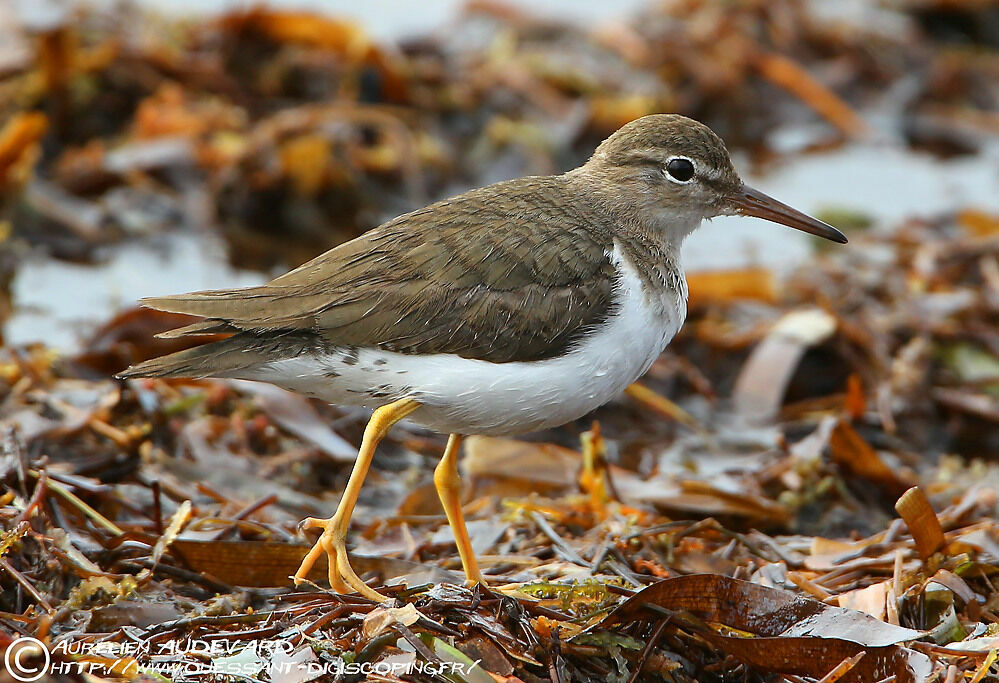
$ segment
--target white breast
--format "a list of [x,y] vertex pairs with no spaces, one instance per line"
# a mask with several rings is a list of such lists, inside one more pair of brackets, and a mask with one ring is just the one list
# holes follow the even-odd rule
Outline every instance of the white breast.
[[408,419],[443,433],[513,435],[560,425],[578,418],[619,395],[625,387],[643,375],[682,325],[686,311],[686,287],[681,275],[682,290],[650,295],[643,292],[639,274],[617,247],[611,255],[620,277],[615,290],[615,311],[608,321],[564,356],[541,361],[497,363],[462,358],[453,354],[411,355],[369,348],[339,351],[319,356],[304,356],[268,363],[243,378],[262,380],[337,404],[365,405],[373,407],[408,396],[424,404]]

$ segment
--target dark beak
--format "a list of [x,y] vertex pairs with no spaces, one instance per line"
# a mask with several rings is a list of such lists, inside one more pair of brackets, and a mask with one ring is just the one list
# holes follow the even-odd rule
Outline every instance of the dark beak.
[[751,187],[745,186],[732,198],[731,203],[738,214],[760,218],[788,226],[832,241],[844,244],[848,242],[846,236],[834,227],[807,215]]

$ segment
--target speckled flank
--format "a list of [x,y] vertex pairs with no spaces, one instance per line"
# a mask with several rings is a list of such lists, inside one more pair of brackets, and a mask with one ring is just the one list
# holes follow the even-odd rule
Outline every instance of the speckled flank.
[[[670,288],[650,297],[641,288],[643,277],[618,247],[610,256],[618,271],[614,312],[608,322],[564,356],[550,360],[496,364],[447,354],[416,356],[369,348],[356,349],[358,362],[347,363],[343,351],[303,355],[262,365],[243,376],[247,379],[263,380],[334,403],[376,406],[403,397],[412,397],[424,404],[409,419],[438,431],[495,435],[509,435],[538,430],[573,420],[617,396],[628,385],[644,373],[680,327],[684,319],[686,293],[681,272],[670,279],[681,289]],[[323,379],[324,373],[338,372],[336,382]],[[385,373],[374,370],[375,366],[390,368]]]

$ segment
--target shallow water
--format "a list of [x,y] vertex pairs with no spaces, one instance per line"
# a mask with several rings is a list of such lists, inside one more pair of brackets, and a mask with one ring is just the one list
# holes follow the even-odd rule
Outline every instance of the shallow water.
[[268,280],[264,274],[234,269],[227,261],[225,246],[221,239],[210,234],[172,232],[149,241],[135,242],[108,248],[100,262],[94,265],[72,264],[39,255],[26,259],[14,277],[11,292],[16,311],[7,321],[3,330],[6,343],[13,345],[44,341],[46,345],[65,351],[77,349],[79,343],[122,308],[131,307],[141,297],[170,294],[191,290],[256,285]]

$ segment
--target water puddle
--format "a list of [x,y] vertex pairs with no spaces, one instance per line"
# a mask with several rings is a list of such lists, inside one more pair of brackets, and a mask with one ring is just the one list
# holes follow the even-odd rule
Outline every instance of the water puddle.
[[39,255],[26,259],[19,268],[10,287],[15,312],[5,323],[3,332],[6,344],[17,345],[40,341],[51,347],[67,352],[77,349],[82,340],[121,309],[132,306],[140,297],[170,294],[200,289],[256,285],[268,280],[265,274],[234,269],[227,261],[225,244],[219,237],[206,233],[170,232],[146,241],[136,241],[108,248],[95,265],[72,264]]

